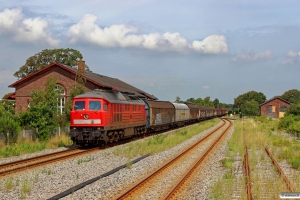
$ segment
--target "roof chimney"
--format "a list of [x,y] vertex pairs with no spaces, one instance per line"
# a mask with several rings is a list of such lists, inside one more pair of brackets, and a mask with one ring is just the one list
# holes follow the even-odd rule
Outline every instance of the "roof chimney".
[[85,61],[83,60],[79,60],[78,63],[78,70],[80,74],[84,74],[85,72]]

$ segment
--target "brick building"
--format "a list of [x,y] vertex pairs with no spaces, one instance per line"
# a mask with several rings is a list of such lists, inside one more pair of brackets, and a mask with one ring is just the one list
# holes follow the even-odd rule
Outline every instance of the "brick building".
[[82,77],[86,79],[85,90],[86,92],[91,91],[95,89],[111,89],[122,92],[126,92],[135,94],[141,98],[148,99],[155,99],[157,98],[118,79],[105,76],[90,72],[85,71],[85,61],[78,61],[78,70],[62,64],[57,63],[53,63],[47,66],[42,69],[31,74],[24,78],[17,81],[8,87],[15,87],[15,92],[10,96],[6,98],[15,98],[15,113],[27,110],[30,105],[31,98],[30,95],[34,90],[40,90],[45,88],[46,80],[50,77],[55,77],[57,80],[57,84],[56,89],[61,93],[61,98],[59,101],[59,108],[61,109],[61,113],[64,109],[65,103],[70,96],[71,89],[75,84],[79,74]]
[[286,112],[290,105],[290,102],[287,101],[279,97],[275,97],[259,105],[260,111],[260,115],[263,115],[267,117],[279,118],[283,117],[285,112]]

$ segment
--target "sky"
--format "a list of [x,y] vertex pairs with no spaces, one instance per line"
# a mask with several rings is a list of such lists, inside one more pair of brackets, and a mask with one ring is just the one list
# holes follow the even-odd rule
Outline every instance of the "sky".
[[18,79],[12,75],[25,63],[27,58],[45,49],[66,48],[72,48],[80,51],[86,63],[93,72],[122,80],[136,87],[156,96],[159,100],[174,101],[178,96],[182,101],[191,98],[204,98],[209,96],[211,100],[218,98],[221,103],[233,103],[235,98],[240,95],[253,90],[265,94],[268,99],[292,89],[300,89],[300,1],[294,0],[228,0],[224,1],[214,0],[187,0],[183,1],[175,0],[129,0],[125,1],[109,0],[88,0],[84,1],[74,0],[55,0],[47,1],[29,0],[25,1],[13,0],[8,1],[0,0],[0,97],[16,89],[7,87]]

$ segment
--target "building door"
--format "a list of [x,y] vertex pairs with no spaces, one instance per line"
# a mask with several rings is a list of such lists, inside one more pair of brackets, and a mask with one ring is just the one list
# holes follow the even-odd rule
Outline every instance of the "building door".
[[269,105],[267,108],[267,117],[270,117],[275,118],[275,106]]

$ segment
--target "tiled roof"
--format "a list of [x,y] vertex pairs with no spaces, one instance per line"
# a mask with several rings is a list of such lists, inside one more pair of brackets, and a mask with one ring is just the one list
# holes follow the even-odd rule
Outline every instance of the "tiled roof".
[[289,104],[292,104],[290,102],[286,100],[279,97],[274,97],[266,101],[259,105],[259,107],[275,99],[278,99]]
[[[102,75],[91,72],[86,71],[83,75],[86,79],[88,81],[92,82],[97,85],[101,87],[109,87],[115,90],[122,92],[132,93],[138,96],[153,99],[157,99],[156,97],[145,92],[116,78],[112,78],[107,76]],[[58,63],[51,63],[53,64],[47,66],[42,69],[31,74],[22,79],[17,81],[9,86],[10,87],[14,87],[24,81],[31,78],[32,77],[37,74],[47,70],[51,68],[53,66],[58,66],[72,73],[77,74],[78,70],[68,66]]]

